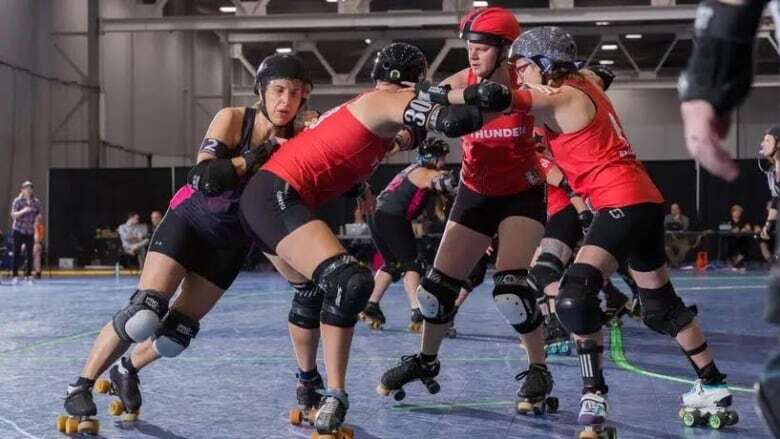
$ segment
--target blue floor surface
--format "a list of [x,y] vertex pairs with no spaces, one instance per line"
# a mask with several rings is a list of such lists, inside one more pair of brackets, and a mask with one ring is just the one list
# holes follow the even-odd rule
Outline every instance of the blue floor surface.
[[[561,403],[560,413],[545,417],[527,417],[514,414],[515,374],[527,366],[512,329],[502,320],[492,304],[489,282],[477,289],[457,317],[458,339],[445,340],[442,350],[441,393],[430,396],[418,382],[408,386],[405,405],[377,395],[374,390],[383,370],[395,363],[401,355],[417,352],[420,338],[405,331],[409,313],[400,285],[393,286],[381,305],[389,321],[384,331],[371,331],[360,323],[353,344],[348,380],[351,406],[347,422],[355,428],[357,438],[574,438],[581,383],[575,357],[552,357],[550,361]],[[244,274],[202,323],[200,334],[186,352],[176,359],[162,360],[142,371],[144,403],[139,423],[126,426],[106,415],[109,397],[97,395],[102,438],[309,438],[311,428],[289,426],[286,415],[295,402],[295,365],[286,327],[291,292],[285,281],[275,274]],[[689,389],[693,371],[673,341],[628,320],[621,330],[625,356],[633,371],[625,370],[612,360],[606,360],[606,374],[610,390],[610,419],[622,438],[769,438],[754,411],[752,386],[769,355],[778,347],[776,329],[762,322],[766,275],[756,272],[745,274],[675,274],[675,285],[687,303],[696,303],[719,368],[729,376],[741,420],[738,425],[718,431],[685,428],[677,417],[678,396]],[[32,286],[0,287],[0,439],[65,437],[54,430],[55,417],[61,413],[66,384],[75,381],[97,332],[127,300],[136,282],[135,278],[106,279],[43,280]]]

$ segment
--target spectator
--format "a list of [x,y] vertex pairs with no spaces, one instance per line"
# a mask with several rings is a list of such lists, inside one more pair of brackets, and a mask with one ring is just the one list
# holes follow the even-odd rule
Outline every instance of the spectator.
[[151,237],[154,233],[162,220],[162,215],[160,211],[155,210],[151,212],[150,216],[151,228],[149,235]]
[[[733,269],[741,271],[745,271],[745,259],[749,252],[751,238],[747,236],[733,236],[727,239],[728,249],[728,257]],[[729,228],[732,233],[753,233],[752,225],[747,221],[743,219],[744,208],[736,203],[730,209]]]
[[137,258],[139,268],[143,270],[143,266],[146,254],[146,246],[149,242],[148,235],[148,227],[144,224],[140,223],[140,215],[136,212],[129,212],[127,221],[118,227],[118,233],[120,237],[124,253],[130,256]]
[[45,235],[45,227],[43,223],[44,219],[42,214],[38,213],[35,220],[34,231],[33,260],[34,271],[36,279],[41,279],[42,275],[42,260],[43,246]]
[[12,284],[18,284],[18,269],[22,262],[22,246],[26,246],[26,279],[28,283],[33,283],[31,278],[33,261],[34,226],[37,215],[42,212],[42,204],[40,200],[34,196],[33,185],[30,181],[23,182],[19,196],[14,199],[11,206],[11,212],[14,247],[13,255]]
[[688,231],[690,222],[688,217],[682,214],[682,211],[678,203],[672,203],[670,207],[670,213],[665,216],[664,223],[664,227],[667,232],[672,232],[666,234],[666,244],[665,246],[667,258],[672,268],[677,268],[682,264],[691,248],[696,247],[699,243],[700,237],[696,239],[696,243],[691,243],[691,237],[685,234],[673,232],[684,232]]
[[775,258],[774,254],[775,248],[775,227],[777,212],[774,199],[768,201],[766,206],[767,214],[767,220],[759,235],[759,246],[763,259],[770,264],[774,262]]

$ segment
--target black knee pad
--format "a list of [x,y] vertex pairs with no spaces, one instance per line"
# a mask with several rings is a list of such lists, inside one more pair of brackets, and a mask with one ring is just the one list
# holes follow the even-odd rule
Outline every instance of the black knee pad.
[[169,358],[176,357],[188,347],[192,339],[195,338],[199,331],[199,322],[177,311],[172,309],[166,314],[154,336],[153,346],[155,350],[160,356]]
[[477,287],[483,283],[487,270],[489,261],[489,257],[485,254],[477,263],[470,273],[468,278],[466,281],[464,288],[470,292]]
[[528,282],[536,291],[539,296],[543,296],[545,288],[551,284],[560,280],[564,271],[564,264],[558,257],[550,253],[542,252],[538,257],[534,265],[529,271]]
[[374,281],[371,271],[355,258],[347,254],[342,254],[330,258],[322,262],[314,271],[313,280],[323,292],[323,303],[320,318],[322,323],[342,327],[352,327],[356,324],[358,315],[366,306],[374,287]]
[[422,277],[425,273],[426,264],[422,259],[418,258],[411,262],[405,265],[404,270],[406,272],[412,271],[417,273]]
[[436,324],[443,324],[452,322],[456,311],[455,302],[460,290],[464,285],[463,281],[448,276],[435,268],[431,268],[426,275],[422,279],[417,291],[417,297],[424,320]]
[[397,262],[391,263],[384,263],[382,267],[379,270],[384,272],[391,276],[392,282],[396,282],[401,279],[405,271],[401,264]]
[[562,324],[570,331],[578,335],[588,335],[596,332],[602,327],[602,312],[598,295],[603,285],[603,276],[599,269],[589,264],[574,263],[566,272],[561,280],[558,297],[556,303],[556,311]]
[[121,340],[130,343],[139,343],[154,335],[160,325],[161,321],[168,311],[168,299],[160,292],[153,290],[136,290],[125,307],[115,314],[113,318],[113,326],[115,331]]
[[323,302],[323,293],[312,281],[301,283],[291,283],[295,291],[292,302],[292,305],[288,315],[288,322],[294,325],[306,329],[315,329],[320,327],[320,318]]
[[535,290],[528,285],[527,279],[528,271],[524,269],[517,270],[501,271],[494,274],[494,281],[493,298],[497,308],[508,323],[520,334],[527,334],[539,327],[543,320],[538,304]]
[[657,289],[649,289],[639,288],[639,297],[641,305],[641,313],[642,319],[646,326],[654,331],[674,337],[685,327],[693,321],[696,315],[696,306],[686,307],[682,300],[676,293],[670,282],[665,285]]

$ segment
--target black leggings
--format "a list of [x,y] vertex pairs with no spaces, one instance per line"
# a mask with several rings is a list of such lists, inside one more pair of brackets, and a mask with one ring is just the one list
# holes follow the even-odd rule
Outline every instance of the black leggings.
[[26,266],[26,276],[31,276],[33,263],[33,256],[34,234],[26,234],[13,230],[13,237],[14,244],[13,255],[13,276],[17,278],[19,268],[22,263],[22,245],[24,245],[27,265]]

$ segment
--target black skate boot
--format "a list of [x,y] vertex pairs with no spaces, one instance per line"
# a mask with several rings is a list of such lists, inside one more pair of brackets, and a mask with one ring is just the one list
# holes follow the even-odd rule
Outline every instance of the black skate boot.
[[[340,438],[347,437],[351,437],[354,433],[351,428],[345,427],[343,425],[349,405],[348,396],[345,392],[329,390],[322,397],[314,424],[319,438],[329,437],[327,438],[335,437]],[[318,437],[313,434],[312,437]]]
[[419,380],[425,385],[430,394],[434,394],[438,393],[440,389],[440,385],[434,378],[439,374],[440,368],[440,362],[437,360],[426,365],[419,354],[402,356],[401,361],[398,365],[386,371],[382,376],[377,391],[380,395],[385,396],[392,394],[395,401],[402,401],[405,397],[405,392],[403,386],[412,381]]
[[369,301],[365,309],[360,313],[359,317],[362,321],[366,322],[369,328],[376,330],[382,330],[383,326],[386,322],[386,319],[378,303],[371,302]]
[[571,355],[571,347],[570,334],[563,326],[557,316],[557,314],[551,314],[545,318],[544,332],[545,346],[545,351],[547,355]]
[[410,323],[408,327],[409,332],[418,333],[422,332],[423,321],[423,317],[419,308],[413,308],[411,311]]
[[97,415],[97,409],[93,399],[92,390],[91,385],[81,384],[69,385],[66,394],[64,407],[68,415],[61,415],[57,417],[56,423],[56,427],[59,432],[67,434],[83,433],[96,435],[99,430],[99,423],[97,419],[90,418]]
[[321,375],[317,372],[315,377],[310,380],[305,380],[301,379],[300,374],[297,374],[298,380],[296,391],[296,396],[299,407],[291,409],[289,415],[289,420],[292,425],[300,425],[305,419],[310,425],[314,425],[315,416],[324,391],[324,384]]
[[128,358],[123,357],[118,364],[115,364],[109,371],[110,382],[106,383],[106,380],[99,380],[96,384],[96,388],[99,393],[107,393],[118,397],[119,399],[111,402],[109,406],[109,414],[113,416],[121,416],[123,421],[134,421],[138,418],[142,401],[140,390],[140,381],[137,370],[131,364]]
[[516,381],[524,381],[517,393],[516,411],[520,414],[529,414],[540,415],[546,413],[554,413],[558,410],[559,400],[555,397],[549,396],[552,391],[554,382],[551,374],[545,365],[537,364],[531,364],[527,370],[522,372],[515,376]]

